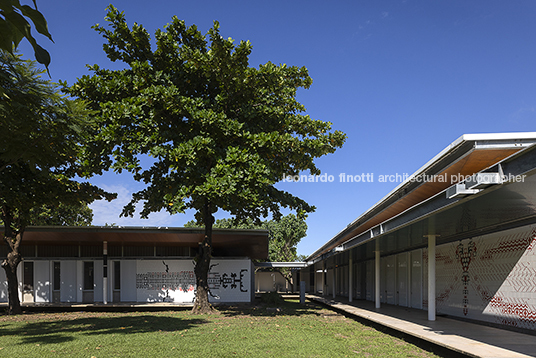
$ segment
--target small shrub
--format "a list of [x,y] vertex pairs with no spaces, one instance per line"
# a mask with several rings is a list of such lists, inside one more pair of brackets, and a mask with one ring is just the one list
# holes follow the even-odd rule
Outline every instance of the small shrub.
[[284,303],[284,302],[279,293],[274,291],[271,292],[262,294],[261,297],[261,302],[267,305],[279,305]]

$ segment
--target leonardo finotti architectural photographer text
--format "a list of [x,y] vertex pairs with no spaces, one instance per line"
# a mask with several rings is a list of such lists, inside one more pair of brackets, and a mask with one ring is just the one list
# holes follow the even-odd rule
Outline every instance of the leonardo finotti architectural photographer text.
[[[421,175],[411,176],[407,173],[401,174],[384,174],[376,175],[372,173],[351,174],[341,173],[335,176],[325,173],[320,175],[310,175],[305,174],[297,175],[285,175],[281,181],[285,182],[314,183],[331,183],[336,182],[336,177],[340,183],[371,183],[375,182],[386,183],[401,183],[406,181],[423,183],[430,182],[437,182],[455,184],[471,178],[472,176],[465,176],[461,174],[457,174],[449,175],[446,173],[438,175]],[[509,175],[502,179],[508,182],[524,182],[526,175]]]

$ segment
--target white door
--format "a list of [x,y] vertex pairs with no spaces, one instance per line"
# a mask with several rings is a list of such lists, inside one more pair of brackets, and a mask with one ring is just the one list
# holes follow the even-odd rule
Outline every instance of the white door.
[[408,298],[409,294],[408,285],[409,278],[408,271],[408,253],[402,253],[397,256],[397,304],[401,306],[408,307]]
[[422,250],[416,250],[411,252],[411,289],[410,293],[411,297],[411,307],[416,308],[422,309],[422,274],[423,276],[422,267]]
[[385,283],[386,303],[391,304],[396,304],[396,272],[397,274],[396,265],[396,255],[386,256],[385,261],[386,279]]

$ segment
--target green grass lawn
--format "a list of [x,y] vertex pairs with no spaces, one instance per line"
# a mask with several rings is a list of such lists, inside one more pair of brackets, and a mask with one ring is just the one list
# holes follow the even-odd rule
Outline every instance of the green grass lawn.
[[0,356],[25,357],[232,357],[435,357],[437,356],[405,341],[380,332],[337,313],[312,303],[301,305],[295,301],[287,301],[276,306],[281,309],[276,310],[268,305],[219,306],[217,315],[191,315],[188,310],[152,312],[74,312],[52,313],[28,313],[18,316],[0,316]]

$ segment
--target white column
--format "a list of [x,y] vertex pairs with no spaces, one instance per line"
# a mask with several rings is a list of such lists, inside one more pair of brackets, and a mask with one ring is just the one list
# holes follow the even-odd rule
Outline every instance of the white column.
[[380,254],[379,243],[379,239],[376,239],[375,263],[375,306],[376,308],[380,308],[381,304],[380,303]]
[[353,262],[352,258],[349,258],[349,302],[352,302],[353,298]]
[[107,241],[103,241],[103,303],[107,305],[108,280],[108,262],[107,245]]
[[436,235],[428,235],[428,320],[432,321],[436,321],[436,294],[435,290],[436,278]]

